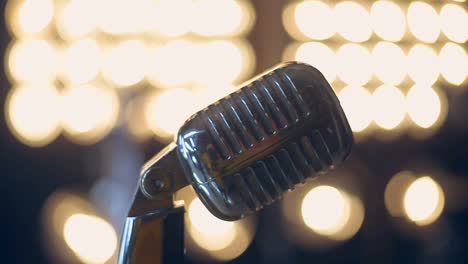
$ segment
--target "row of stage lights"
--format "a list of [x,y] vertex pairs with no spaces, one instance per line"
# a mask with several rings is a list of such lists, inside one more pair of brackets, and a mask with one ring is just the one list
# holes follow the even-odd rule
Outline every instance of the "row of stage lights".
[[[81,0],[60,1],[50,0],[10,0],[6,9],[7,24],[14,38],[5,54],[5,69],[12,86],[5,104],[5,113],[10,130],[25,145],[40,147],[50,143],[62,132],[70,140],[79,144],[93,144],[105,137],[115,126],[126,126],[137,139],[146,138],[152,135],[165,140],[171,137],[185,117],[205,104],[230,90],[233,84],[245,79],[253,72],[255,65],[253,49],[243,36],[250,31],[255,19],[255,14],[250,1],[184,0],[135,0],[103,1]],[[139,124],[133,120],[142,120]]]
[[[287,6],[283,15],[283,20],[287,31],[295,38],[299,40],[311,39],[316,40],[324,40],[332,38],[337,32],[345,41],[362,42],[369,40],[374,32],[377,37],[384,40],[396,42],[412,38],[407,33],[407,28],[417,40],[428,43],[433,43],[440,39],[440,32],[443,32],[446,38],[454,42],[463,43],[468,39],[468,29],[466,25],[468,21],[468,14],[462,5],[448,3],[436,9],[433,5],[438,3],[418,1],[411,2],[406,6],[405,2],[377,1],[368,6],[352,1],[340,1],[332,8],[325,2],[313,0],[308,0],[293,3]],[[406,13],[401,9],[405,7]]]
[[6,16],[10,30],[16,38],[21,38],[33,36],[48,36],[53,37],[57,36],[66,41],[71,41],[88,36],[98,37],[99,32],[113,36],[125,36],[139,34],[143,34],[147,37],[161,39],[176,38],[189,34],[207,37],[225,37],[240,36],[248,32],[253,23],[255,14],[249,1],[183,0],[162,0],[158,1],[148,0],[101,0],[97,1],[89,0],[71,0],[67,1],[45,0],[9,0]]
[[[305,185],[301,186],[294,192],[287,194],[282,201],[281,211],[284,230],[293,243],[308,249],[328,247],[349,240],[359,231],[364,220],[365,210],[363,203],[357,194],[344,189],[333,184],[313,181],[308,181]],[[99,215],[87,199],[75,193],[59,191],[50,196],[43,209],[43,223],[45,234],[52,257],[63,262],[72,262],[77,258],[84,263],[108,263],[111,259],[115,260],[118,242],[116,231],[104,217]],[[187,215],[185,219],[187,238],[187,253],[189,257],[213,261],[229,261],[241,255],[248,247],[254,238],[256,227],[256,218],[252,217],[236,222],[222,221],[212,215],[196,196],[192,188],[185,188],[177,193],[176,199],[182,199],[186,202]],[[445,208],[445,196],[441,185],[430,176],[415,174],[405,170],[391,178],[385,190],[385,203],[390,215],[398,219],[402,217],[416,226],[430,225],[440,217]]]
[[[327,1],[306,0],[294,2],[286,6],[283,13],[283,23],[287,31],[296,41],[288,46],[283,53],[283,59],[303,61],[317,67],[334,86],[357,138],[373,134],[383,140],[395,138],[406,130],[412,135],[418,138],[427,138],[443,123],[449,105],[443,90],[437,89],[442,78],[455,90],[464,84],[468,74],[468,56],[463,44],[468,38],[468,14],[462,5],[453,3],[441,4],[417,1],[406,4],[389,1],[375,1],[367,5],[361,2],[339,1],[332,7]],[[446,38],[440,37],[442,31]]]

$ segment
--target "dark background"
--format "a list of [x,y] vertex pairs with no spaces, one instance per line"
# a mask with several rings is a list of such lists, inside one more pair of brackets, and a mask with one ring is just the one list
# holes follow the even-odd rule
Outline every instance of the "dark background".
[[[364,194],[363,199],[366,209],[366,215],[360,231],[350,240],[328,250],[303,250],[286,241],[287,234],[280,232],[279,204],[268,208],[260,214],[256,237],[247,251],[231,263],[468,263],[468,208],[444,212],[441,218],[434,224],[416,231],[402,231],[387,212],[383,200],[383,193],[390,177],[401,170],[411,168],[416,160],[421,170],[437,168],[457,179],[468,180],[468,122],[466,106],[468,102],[468,92],[453,94],[446,88],[449,101],[449,113],[443,126],[432,138],[419,142],[405,135],[390,144],[371,139],[356,146],[348,163],[358,159],[368,166],[368,174],[359,179]],[[62,186],[74,186],[84,189],[96,180],[97,174],[91,171],[100,162],[97,153],[102,145],[111,144],[118,136],[118,130],[96,145],[84,147],[75,145],[60,137],[45,148],[32,148],[19,143],[6,127],[5,114],[0,115],[0,199],[2,206],[1,228],[1,263],[51,263],[43,250],[40,223],[41,208],[48,195]],[[256,72],[260,72],[280,61],[282,51],[289,40],[280,20],[282,9],[282,1],[254,1],[257,12],[256,24],[249,38],[256,51],[257,61]],[[2,69],[0,73],[0,101],[3,105],[10,85]],[[0,29],[0,49],[4,51],[11,40],[3,22]],[[144,147],[146,159],[163,147],[157,141],[150,141]],[[6,2],[2,0],[2,14]]]

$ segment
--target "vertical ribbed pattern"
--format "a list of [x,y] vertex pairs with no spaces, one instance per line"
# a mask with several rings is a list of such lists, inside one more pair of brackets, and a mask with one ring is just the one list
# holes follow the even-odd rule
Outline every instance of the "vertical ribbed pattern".
[[294,188],[295,184],[304,182],[306,178],[314,176],[318,173],[328,170],[332,163],[331,157],[327,145],[319,131],[313,131],[312,136],[300,138],[299,142],[294,142],[261,160],[242,170],[233,176],[235,178],[243,178],[231,181],[231,191],[236,192],[243,201],[251,210],[256,211],[269,204],[281,197],[283,193]]
[[298,91],[293,82],[280,70],[276,70],[260,79],[230,95],[222,99],[218,102],[199,112],[199,115],[204,122],[211,137],[216,147],[223,159],[229,159],[240,154],[245,150],[253,147],[256,142],[261,142],[267,137],[272,136],[281,130],[291,126],[298,122],[304,117],[311,113]]

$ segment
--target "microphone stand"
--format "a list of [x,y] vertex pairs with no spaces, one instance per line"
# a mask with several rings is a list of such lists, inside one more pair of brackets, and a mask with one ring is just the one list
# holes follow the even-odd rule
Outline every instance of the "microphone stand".
[[155,156],[143,166],[137,189],[134,195],[132,204],[125,222],[118,259],[118,264],[156,264],[183,263],[184,257],[184,214],[185,212],[183,204],[173,200],[174,192],[188,185],[184,176],[183,171],[179,164],[176,152],[177,148],[176,144],[172,143]]

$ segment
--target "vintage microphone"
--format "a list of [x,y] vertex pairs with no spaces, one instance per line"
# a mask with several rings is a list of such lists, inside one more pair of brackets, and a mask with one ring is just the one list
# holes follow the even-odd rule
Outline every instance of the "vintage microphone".
[[353,144],[352,132],[337,98],[324,76],[316,69],[306,64],[292,62],[282,64],[258,77],[254,81],[196,113],[186,121],[177,134],[177,142],[171,144],[144,165],[134,199],[125,225],[119,257],[119,264],[168,263],[178,263],[183,260],[183,206],[175,206],[172,197],[174,192],[190,184],[209,211],[218,218],[231,221],[240,219],[257,211],[279,199],[284,192],[294,189],[295,184],[303,183],[308,178],[325,173],[347,157]]

